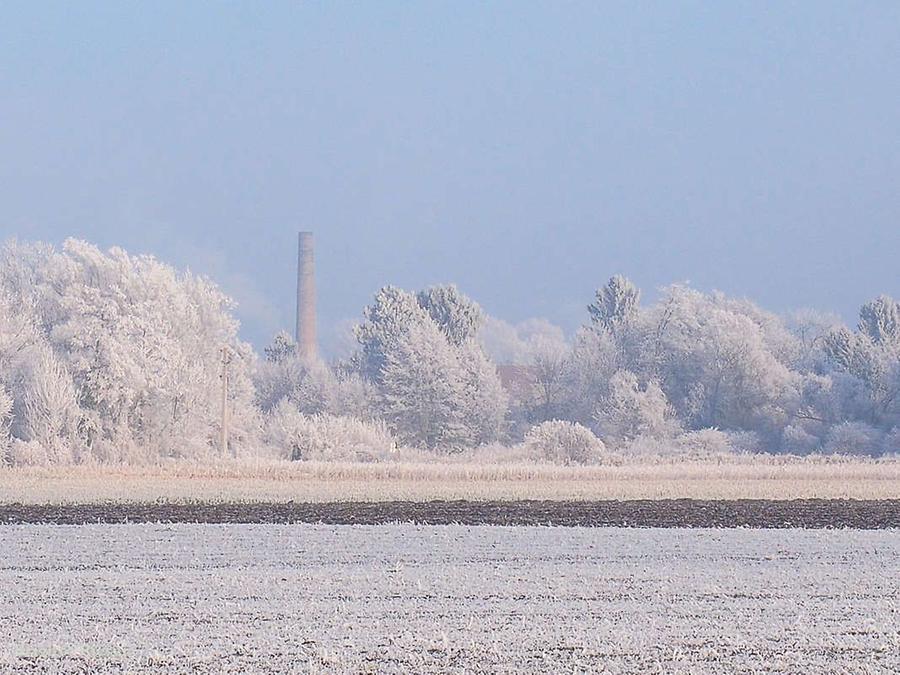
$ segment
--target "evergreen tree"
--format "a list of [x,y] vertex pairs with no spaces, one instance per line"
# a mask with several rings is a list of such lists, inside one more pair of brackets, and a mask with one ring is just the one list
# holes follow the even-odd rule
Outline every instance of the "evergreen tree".
[[427,313],[453,345],[460,346],[475,338],[484,320],[483,314],[479,306],[473,301],[458,291],[454,284],[445,286],[435,286],[419,292],[416,297],[419,304]]
[[467,403],[466,376],[458,361],[456,353],[432,321],[415,324],[399,339],[385,355],[385,363],[382,373],[381,391],[383,399],[383,413],[395,435],[403,442],[432,449],[452,450],[470,446],[474,439],[466,422]]
[[628,322],[637,312],[640,300],[640,291],[633,283],[624,276],[616,275],[611,278],[605,286],[597,290],[595,301],[588,306],[592,322],[606,330],[612,331]]

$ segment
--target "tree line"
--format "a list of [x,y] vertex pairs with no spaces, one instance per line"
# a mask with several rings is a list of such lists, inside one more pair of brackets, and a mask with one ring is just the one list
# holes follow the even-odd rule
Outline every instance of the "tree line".
[[679,448],[794,453],[833,452],[875,455],[900,452],[900,305],[887,295],[863,304],[855,329],[827,315],[808,311],[780,317],[746,301],[674,284],[651,305],[643,305],[638,287],[617,275],[599,288],[585,311],[584,325],[568,340],[559,329],[538,320],[515,326],[485,315],[477,303],[449,285],[412,292],[389,286],[378,291],[355,327],[356,352],[333,363],[301,358],[288,334],[278,334],[261,356],[239,338],[232,302],[209,280],[176,270],[156,259],[70,240],[59,250],[43,244],[8,242],[0,254],[0,462],[10,464],[150,461],[161,458],[219,458],[221,348],[229,349],[230,454],[278,454],[294,458],[374,458],[402,446],[446,454],[496,444],[541,446],[546,458],[581,461],[604,448],[627,452],[669,452]]

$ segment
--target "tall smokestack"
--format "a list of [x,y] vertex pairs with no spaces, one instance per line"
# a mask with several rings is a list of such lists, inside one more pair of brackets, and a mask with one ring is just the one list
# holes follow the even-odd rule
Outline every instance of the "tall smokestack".
[[298,259],[296,342],[299,355],[304,358],[315,358],[317,354],[316,321],[315,264],[314,257],[314,241],[312,232],[299,232]]

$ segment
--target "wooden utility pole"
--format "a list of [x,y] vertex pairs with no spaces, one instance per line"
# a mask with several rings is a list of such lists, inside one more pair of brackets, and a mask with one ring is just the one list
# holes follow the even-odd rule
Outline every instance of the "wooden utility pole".
[[229,368],[232,358],[231,351],[227,346],[223,346],[221,350],[222,358],[222,371],[220,376],[222,384],[221,393],[221,430],[220,449],[223,456],[228,455],[229,437],[229,419],[228,398],[229,376]]

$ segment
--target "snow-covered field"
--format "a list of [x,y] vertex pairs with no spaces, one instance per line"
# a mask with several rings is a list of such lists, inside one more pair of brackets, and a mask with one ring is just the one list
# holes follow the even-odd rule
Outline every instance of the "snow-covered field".
[[50,526],[0,526],[0,672],[519,672],[700,672],[887,673],[900,671],[900,533],[895,531],[660,530],[490,527],[193,525]]

